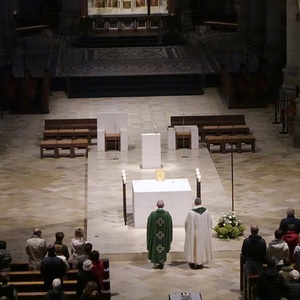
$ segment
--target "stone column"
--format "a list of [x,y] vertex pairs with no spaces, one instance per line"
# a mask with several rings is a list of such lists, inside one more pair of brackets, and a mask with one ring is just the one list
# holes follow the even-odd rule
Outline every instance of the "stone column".
[[299,38],[300,26],[300,22],[296,20],[299,19],[299,10],[297,0],[287,0],[287,14],[286,18],[287,18],[286,30],[287,34],[286,57],[287,62],[285,67],[283,70],[283,88],[287,90],[292,90],[294,93],[296,85],[299,85],[299,45],[300,41]]
[[13,16],[12,0],[1,0],[0,3],[0,63],[2,66],[11,63],[11,60],[13,48],[13,40],[15,36],[15,26]]
[[244,39],[246,43],[248,40],[248,30],[250,22],[250,0],[240,0],[239,2],[237,19],[238,25],[237,31],[236,33],[238,38],[243,39]]
[[266,0],[251,0],[250,3],[250,9],[251,13],[250,18],[250,24],[248,34],[249,40],[249,44],[251,48],[260,50],[263,46],[266,34]]
[[[292,0],[288,0],[287,15],[287,43],[292,42],[289,38],[289,28],[293,23],[297,23],[298,27],[294,31],[292,36],[295,38],[294,43],[295,44],[292,53],[292,57],[296,69],[298,66],[298,70],[294,72],[296,74],[293,76],[287,72],[291,69],[287,65],[283,71],[284,73],[284,84],[288,85],[289,84],[291,85],[294,81],[296,85],[300,85],[299,70],[299,46],[300,40],[299,36],[300,6],[300,0],[294,3],[290,3]],[[296,95],[299,97],[295,101],[296,109],[296,113],[294,119],[293,144],[295,148],[300,148],[300,95]],[[287,44],[287,58],[289,53],[288,50],[289,49]],[[289,59],[288,60],[289,63]]]
[[296,108],[296,116],[294,118],[294,125],[293,140],[293,144],[295,148],[300,148],[300,98],[298,98],[295,100]]
[[80,26],[81,6],[81,1],[79,0],[62,0],[62,10],[59,17],[59,33],[62,34],[79,34],[80,30]]
[[267,32],[266,43],[264,47],[264,58],[267,60],[268,64],[274,65],[278,65],[280,62],[281,53],[282,45],[282,38],[281,27],[282,13],[285,9],[282,0],[267,0]]

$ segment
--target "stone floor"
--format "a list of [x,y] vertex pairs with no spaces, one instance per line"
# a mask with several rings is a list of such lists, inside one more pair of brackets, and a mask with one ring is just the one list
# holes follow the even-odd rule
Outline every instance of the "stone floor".
[[[243,110],[228,110],[219,97],[216,89],[206,89],[204,95],[162,97],[69,99],[61,92],[54,93],[51,102],[49,115],[4,115],[0,122],[0,186],[1,194],[0,209],[2,213],[0,225],[1,239],[6,240],[15,262],[26,261],[25,242],[35,227],[40,227],[47,242],[52,243],[56,231],[65,231],[65,243],[69,244],[76,228],[85,227],[87,238],[102,255],[109,258],[111,263],[111,288],[114,300],[137,299],[168,299],[168,294],[182,292],[201,292],[203,299],[241,299],[239,291],[239,251],[243,240],[225,241],[213,238],[215,260],[203,270],[190,270],[182,255],[184,234],[183,228],[174,228],[174,241],[164,270],[153,270],[146,257],[145,238],[145,229],[136,229],[132,222],[125,227],[122,216],[122,192],[121,171],[126,170],[127,179],[128,213],[132,211],[131,180],[154,178],[154,170],[141,169],[141,133],[149,133],[154,131],[153,123],[161,135],[162,151],[162,163],[166,171],[167,178],[188,178],[195,196],[195,168],[199,168],[202,176],[202,196],[204,204],[211,211],[214,225],[218,216],[232,207],[247,229],[244,234],[249,235],[249,226],[254,223],[258,224],[262,236],[269,242],[287,207],[294,207],[300,217],[299,197],[300,151],[293,148],[291,136],[280,134],[281,126],[272,124],[274,117],[273,107]],[[55,159],[51,158],[39,159],[39,147],[45,118],[73,118],[96,117],[96,112],[107,112],[124,111],[128,114],[129,152],[98,152],[96,146],[91,146],[88,158],[83,157]],[[196,150],[167,150],[167,129],[171,115],[245,114],[247,123],[257,140],[257,151],[231,154],[209,153],[203,144]],[[233,162],[233,186],[232,181],[231,162]]]

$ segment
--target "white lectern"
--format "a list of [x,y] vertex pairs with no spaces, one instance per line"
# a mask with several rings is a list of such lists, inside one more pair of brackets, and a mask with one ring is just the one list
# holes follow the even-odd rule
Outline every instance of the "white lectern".
[[186,217],[189,211],[193,206],[194,200],[188,179],[185,178],[181,179],[166,179],[165,181],[147,180],[132,180],[133,204],[133,208],[134,226],[138,228],[145,228],[147,224],[147,218],[151,212],[157,209],[156,204],[158,200],[163,200],[165,204],[165,210],[169,211],[172,217],[173,223],[174,226],[183,227],[185,222]]
[[97,113],[97,142],[99,151],[105,151],[105,134],[120,134],[120,151],[128,151],[128,143],[127,120],[127,113],[119,112],[106,112],[102,113]]
[[146,134],[142,134],[142,168],[147,169],[154,169],[161,168],[161,138],[159,133],[150,133]]

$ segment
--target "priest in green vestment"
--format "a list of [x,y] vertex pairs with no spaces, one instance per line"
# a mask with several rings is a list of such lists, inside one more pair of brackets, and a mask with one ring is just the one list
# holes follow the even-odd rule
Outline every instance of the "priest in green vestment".
[[148,258],[153,264],[153,268],[163,269],[167,254],[170,250],[172,239],[173,232],[172,223],[172,218],[168,211],[163,210],[164,204],[163,200],[158,200],[157,205],[158,209],[150,214],[147,221],[147,242]]
[[213,259],[212,240],[212,221],[211,216],[207,208],[201,206],[202,202],[201,198],[195,198],[195,207],[191,209],[186,218],[185,225],[185,232],[186,232],[184,248],[184,253],[186,258],[189,263],[190,268],[195,269],[199,269],[203,268],[203,263],[209,263]]

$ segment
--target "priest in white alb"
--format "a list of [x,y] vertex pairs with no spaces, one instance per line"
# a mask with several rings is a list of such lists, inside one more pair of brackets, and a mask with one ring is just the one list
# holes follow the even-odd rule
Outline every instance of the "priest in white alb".
[[202,200],[199,198],[195,198],[195,207],[190,210],[185,221],[185,236],[184,253],[187,260],[191,269],[202,269],[204,264],[208,263],[213,259],[212,240],[212,221],[211,216],[207,208],[202,206]]

